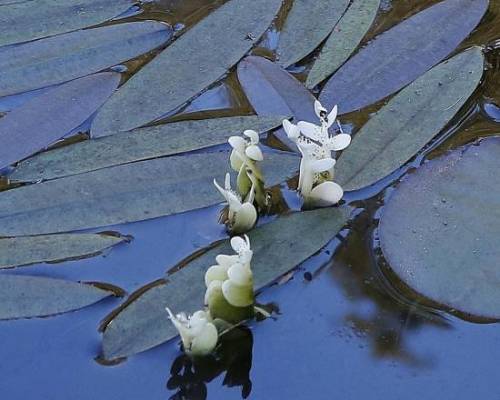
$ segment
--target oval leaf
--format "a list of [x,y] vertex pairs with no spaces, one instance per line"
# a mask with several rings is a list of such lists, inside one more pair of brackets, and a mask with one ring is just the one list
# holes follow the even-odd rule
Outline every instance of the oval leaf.
[[2,274],[0,278],[0,320],[39,317],[54,315],[76,310],[90,305],[116,294],[111,291],[102,289],[92,285],[56,279],[51,279],[42,277],[10,275]]
[[147,52],[165,43],[172,35],[172,30],[167,25],[160,23],[147,21],[115,25],[79,31],[15,46],[0,48],[0,96],[6,96],[68,81],[86,75],[97,72],[130,59]]
[[335,72],[350,56],[355,50],[372,25],[380,5],[380,0],[353,0],[347,11],[335,27],[332,33],[324,44],[318,57],[315,61],[308,75],[306,82],[306,86],[311,89]]
[[[221,203],[223,199],[212,183],[214,178],[224,183],[223,175],[229,168],[229,154],[225,152],[204,154],[195,154],[158,159],[123,165],[19,188],[0,193],[0,236],[13,236],[63,232],[143,220],[187,211]],[[288,153],[265,154],[263,168],[267,184],[271,186],[277,184],[294,175],[298,168],[298,157]]]
[[390,198],[382,213],[380,224],[380,238],[383,252],[394,272],[410,287],[418,293],[446,307],[479,317],[500,319],[500,264],[500,248],[498,244],[500,231],[500,137],[483,139],[478,146],[469,146],[427,163],[405,179]]
[[246,129],[252,129],[262,133],[270,130],[280,125],[283,117],[266,117],[244,116],[201,120],[185,121],[138,129],[118,135],[111,135],[107,137],[93,139],[45,152],[23,161],[9,177],[10,180],[36,182],[42,180],[48,180],[87,172],[118,165],[190,151],[219,144],[225,143],[230,136],[240,134]]
[[328,36],[343,14],[349,4],[349,0],[294,0],[284,25],[280,33],[277,51],[278,59],[278,63],[284,67],[287,67],[301,60],[315,49]]
[[433,68],[398,94],[366,123],[355,136],[350,146],[342,153],[336,165],[336,180],[348,191],[357,190],[372,184],[385,177],[403,165],[421,150],[433,137],[439,133],[465,103],[479,84],[483,73],[484,57],[480,48],[474,47]]
[[63,234],[59,235],[49,235],[6,238],[0,239],[0,269],[27,265],[44,262],[56,262],[92,256],[99,254],[104,250],[125,241],[124,237],[99,234]]
[[88,119],[106,100],[118,86],[120,79],[119,73],[106,72],[81,78],[62,85],[48,91],[32,99],[0,119],[0,141],[2,145],[0,149],[0,169],[31,155],[53,143],[76,128]]
[[96,137],[103,136],[120,131],[125,131],[145,125],[178,108],[224,75],[244,54],[250,50],[255,42],[268,28],[281,5],[281,0],[231,0],[217,9],[183,35],[129,80],[106,104],[97,116],[92,127],[92,135]]
[[[124,357],[149,349],[177,336],[177,332],[166,316],[165,306],[177,311],[193,312],[202,307],[205,291],[204,274],[208,267],[214,263],[217,254],[233,254],[228,240],[188,264],[179,271],[168,277],[168,283],[159,284],[130,297],[130,300],[112,315],[113,319],[105,327],[103,338],[103,356],[109,360]],[[332,239],[347,222],[349,212],[348,208],[328,208],[282,216],[273,222],[252,230],[249,234],[254,255],[252,262],[254,286],[258,290],[271,283],[318,251]]]
[[448,55],[466,38],[479,22],[488,8],[488,0],[445,0],[411,17],[378,36],[346,63],[327,83],[321,93],[320,100],[325,107],[332,107],[337,103],[342,114],[362,108],[384,98],[405,86]]
[[21,2],[11,1],[1,7],[0,14],[0,46],[32,40],[72,31],[101,23],[114,17],[124,12],[136,2],[129,0],[80,0],[76,3],[70,0],[37,0],[35,5],[30,1]]

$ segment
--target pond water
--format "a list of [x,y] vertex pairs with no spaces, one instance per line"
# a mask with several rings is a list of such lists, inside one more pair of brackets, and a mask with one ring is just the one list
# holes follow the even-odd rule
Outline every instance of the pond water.
[[[49,318],[0,322],[0,394],[6,399],[150,399],[277,399],[383,399],[500,399],[496,385],[497,361],[500,357],[500,331],[497,324],[473,321],[462,315],[453,315],[413,295],[384,272],[385,263],[377,246],[377,223],[380,210],[394,182],[427,159],[482,137],[498,134],[500,115],[500,1],[491,0],[488,13],[481,24],[457,51],[473,44],[486,46],[489,65],[480,88],[442,133],[408,165],[373,187],[349,195],[345,200],[358,209],[357,217],[319,253],[298,267],[295,273],[259,294],[259,303],[273,303],[279,311],[273,318],[249,324],[226,339],[221,359],[194,366],[182,355],[177,339],[112,366],[99,363],[101,335],[98,331],[100,321],[120,303],[120,299],[110,299],[76,312]],[[130,293],[159,278],[168,270],[190,254],[227,235],[222,227],[206,221],[216,221],[221,208],[217,206],[173,216],[106,228],[135,237],[130,245],[122,245],[100,256],[76,261],[38,265],[8,273],[47,276],[74,280],[110,282]],[[175,119],[251,114],[252,110],[237,82],[234,71],[181,111]],[[145,4],[143,13],[126,15],[129,20],[155,19],[165,21],[182,29],[196,22],[222,2],[202,0],[161,0]],[[419,0],[385,0],[367,39],[387,29],[412,14],[436,2]],[[355,132],[382,103],[340,118],[348,131]],[[283,15],[261,43],[258,54],[269,54],[275,46]],[[132,74],[152,58],[151,54],[126,63],[127,73]],[[20,105],[27,94],[0,102],[0,111]],[[299,78],[310,59],[293,68]]]

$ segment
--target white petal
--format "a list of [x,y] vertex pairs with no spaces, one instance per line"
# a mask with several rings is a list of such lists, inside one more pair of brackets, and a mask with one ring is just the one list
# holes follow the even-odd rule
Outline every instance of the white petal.
[[216,262],[220,265],[228,268],[239,260],[239,256],[237,255],[225,255],[221,254],[216,256]]
[[206,292],[205,293],[204,304],[207,305],[209,304],[209,301],[212,296],[216,296],[218,292],[222,292],[222,286],[223,282],[221,281],[212,281],[207,288]]
[[299,128],[295,125],[290,122],[290,121],[286,119],[282,121],[282,123],[283,127],[287,135],[290,140],[295,141],[298,139],[300,132]]
[[338,203],[342,199],[343,195],[343,190],[340,185],[330,181],[321,184],[315,187],[308,196],[316,201],[318,205],[333,205]]
[[327,111],[318,100],[315,100],[314,105],[315,114],[316,114],[318,118],[321,118],[321,113],[326,113]]
[[231,177],[229,173],[226,173],[225,178],[225,186],[224,186],[226,190],[231,190]]
[[174,316],[170,309],[167,306],[166,310],[172,323],[179,333],[185,349],[189,349],[191,345],[191,340],[192,338],[190,334],[189,330],[183,321],[182,321],[178,318],[180,314],[178,316]]
[[349,146],[351,142],[351,136],[347,134],[338,134],[333,137],[332,142],[332,149],[333,151],[337,151],[342,150]]
[[215,186],[224,198],[225,198],[227,202],[228,200],[227,196],[228,192],[220,186],[216,180],[215,178],[213,181],[213,182]]
[[253,285],[252,274],[251,270],[247,267],[242,264],[238,263],[232,266],[227,272],[228,278],[236,285],[240,286],[244,286]]
[[255,226],[257,219],[257,211],[253,204],[247,202],[243,204],[239,211],[235,214],[234,219],[232,222],[232,232],[238,234],[246,232],[250,230]]
[[241,199],[235,194],[231,192],[226,192],[226,199],[229,205],[229,208],[231,212],[239,212],[242,206]]
[[218,280],[220,281],[224,281],[229,278],[228,277],[228,272],[229,266],[227,265],[224,266],[220,265],[216,265],[209,267],[205,274],[205,283],[207,288],[209,287],[211,282]]
[[320,139],[320,135],[321,127],[311,123],[303,121],[300,121],[297,125],[301,133],[307,137],[308,137],[314,140],[318,140]]
[[246,156],[255,161],[262,161],[263,159],[263,155],[261,149],[256,145],[250,145],[246,148],[245,152]]
[[243,307],[250,306],[254,301],[253,292],[253,288],[251,285],[247,286],[240,286],[236,285],[229,280],[228,280],[223,283],[222,287],[222,291],[225,299],[232,305],[236,307]]
[[328,171],[334,167],[336,162],[334,159],[330,158],[324,158],[324,159],[312,161],[311,166],[311,168],[312,172],[317,173]]
[[228,140],[228,141],[232,148],[242,153],[244,150],[247,144],[246,140],[243,138],[239,136],[231,136]]
[[234,171],[239,172],[244,162],[238,152],[239,151],[234,150],[231,152],[230,159],[230,163],[231,167]]
[[327,127],[330,128],[335,121],[337,117],[338,111],[338,107],[339,106],[335,105],[332,110],[328,115],[327,118],[328,122]]
[[255,145],[259,143],[259,135],[256,131],[252,130],[246,130],[242,133],[249,138],[250,138],[250,143],[254,145]]
[[247,248],[247,244],[245,240],[241,237],[240,236],[236,236],[230,239],[231,246],[235,252],[239,254],[241,252]]
[[212,352],[216,346],[218,341],[218,333],[216,328],[214,324],[210,323],[206,323],[203,328],[196,336],[193,340],[191,346],[190,353],[195,356],[203,356],[208,354]]

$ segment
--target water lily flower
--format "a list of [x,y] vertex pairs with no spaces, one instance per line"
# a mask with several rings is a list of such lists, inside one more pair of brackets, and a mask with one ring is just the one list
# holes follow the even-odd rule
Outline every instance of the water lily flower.
[[218,341],[218,333],[216,327],[211,321],[210,315],[204,311],[198,311],[191,315],[187,315],[184,313],[180,313],[175,316],[167,306],[166,310],[173,324],[180,334],[184,350],[188,355],[197,356],[203,356],[212,352],[216,346]]
[[254,182],[245,200],[243,203],[241,196],[231,188],[230,175],[228,172],[225,177],[225,184],[223,189],[214,178],[214,184],[225,199],[228,205],[228,210],[227,219],[225,223],[230,232],[238,234],[246,232],[250,230],[255,226],[257,219],[257,211],[254,205],[253,205],[255,193],[255,186]]

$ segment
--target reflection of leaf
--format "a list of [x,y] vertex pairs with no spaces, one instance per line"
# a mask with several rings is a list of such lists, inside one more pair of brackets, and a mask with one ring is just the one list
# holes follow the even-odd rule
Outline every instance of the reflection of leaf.
[[124,237],[99,234],[64,234],[60,235],[53,235],[25,237],[6,238],[0,239],[0,269],[33,264],[43,262],[52,262],[85,257],[99,254],[103,250],[116,245],[126,240]]
[[0,97],[35,89],[67,81],[99,71],[147,52],[165,43],[172,35],[171,28],[164,24],[148,21],[115,25],[79,31],[15,46],[0,48]]
[[339,68],[349,57],[357,47],[371,26],[374,20],[380,5],[380,0],[354,0],[329,37],[323,46],[308,75],[306,85],[309,88],[313,88],[319,83],[325,79]]
[[117,131],[125,131],[142,126],[181,106],[224,75],[253,45],[269,26],[281,5],[281,0],[230,0],[211,13],[177,40],[129,80],[106,104],[97,116],[92,127],[92,136],[104,136]]
[[278,63],[284,67],[287,67],[303,58],[313,51],[330,33],[342,15],[349,4],[349,0],[336,0],[332,2],[331,0],[294,0],[292,7],[288,14],[286,21],[280,33],[278,47],[276,52],[279,58]]
[[384,107],[368,121],[355,136],[353,142],[341,155],[336,166],[336,180],[347,190],[356,190],[375,183],[403,165],[435,136],[439,133],[464,104],[479,84],[483,71],[484,58],[480,48],[474,47],[433,68],[399,93]]
[[[214,263],[215,258],[219,253],[231,254],[229,243],[226,241],[190,262],[179,271],[168,277],[168,283],[161,283],[130,297],[130,300],[113,315],[110,323],[105,327],[103,339],[103,354],[106,359],[113,359],[128,356],[154,347],[176,336],[177,332],[165,315],[165,307],[168,306],[174,310],[193,312],[202,306],[205,289],[203,276],[207,268]],[[319,250],[345,225],[349,213],[347,208],[328,208],[280,217],[276,221],[257,228],[249,233],[254,255],[252,266],[255,287],[259,289],[272,282]]]
[[130,0],[79,0],[77,4],[73,1],[49,0],[37,0],[35,5],[29,1],[22,2],[13,0],[2,6],[0,14],[0,46],[46,37],[83,28],[101,23],[126,11],[135,2]]
[[[18,188],[0,193],[0,236],[13,236],[63,232],[148,219],[210,206],[222,202],[222,198],[213,185],[213,179],[217,178],[222,183],[225,172],[229,169],[229,154],[225,152],[203,154],[194,154],[156,159],[113,167]],[[298,168],[298,160],[295,155],[287,153],[267,153],[262,165],[267,184],[271,186],[279,183],[293,176]]]
[[32,99],[0,119],[0,169],[5,167],[42,149],[56,141],[87,120],[106,100],[118,86],[120,79],[120,74],[109,72],[105,72],[75,80],[54,88]]
[[404,180],[390,198],[383,210],[380,223],[380,239],[383,252],[392,269],[398,277],[416,292],[450,308],[475,316],[500,319],[500,269],[499,265],[500,255],[499,239],[500,235],[500,147],[500,137],[481,140],[480,146],[473,146],[451,153],[444,157],[430,161]]
[[466,38],[479,22],[488,8],[488,0],[445,0],[404,21],[379,36],[346,63],[328,82],[321,93],[320,99],[323,105],[330,107],[338,103],[340,113],[345,113],[365,107],[395,92],[412,81],[448,55]]
[[114,291],[99,288],[93,285],[62,280],[45,278],[41,277],[9,275],[2,274],[0,277],[0,320],[48,316],[68,312],[82,308],[97,302],[105,298],[114,295],[118,294]]
[[132,162],[190,151],[223,143],[232,135],[238,135],[246,129],[253,129],[259,132],[266,132],[280,125],[283,117],[266,117],[244,116],[201,120],[185,121],[138,129],[118,135],[114,135],[82,142],[56,149],[40,154],[20,163],[16,170],[8,178],[15,181],[34,181],[54,179]]

